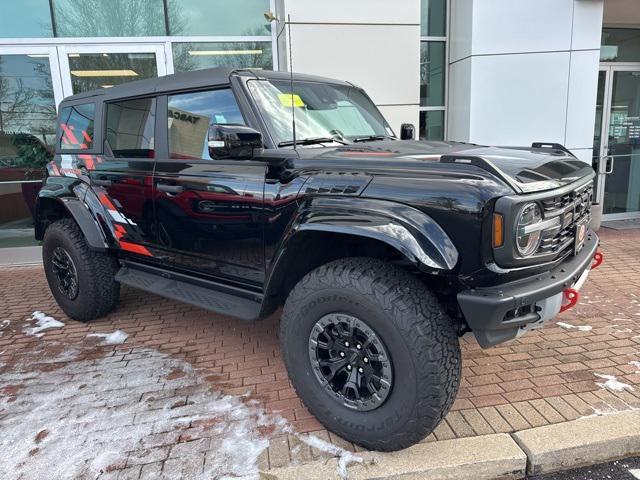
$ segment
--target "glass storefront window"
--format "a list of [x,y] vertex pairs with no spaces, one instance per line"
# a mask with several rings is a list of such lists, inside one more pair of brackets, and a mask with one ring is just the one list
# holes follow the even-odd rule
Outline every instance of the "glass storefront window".
[[604,28],[602,33],[600,57],[600,61],[605,62],[640,62],[640,29],[610,28]]
[[[166,31],[163,0],[52,0],[56,37],[99,37],[112,36],[116,37],[131,36],[166,36]],[[176,2],[169,0],[170,4]]]
[[420,106],[444,106],[445,81],[445,42],[438,42],[429,41],[421,43],[420,85]]
[[444,110],[432,110],[430,111],[420,111],[420,119],[419,140],[444,140]]
[[421,36],[446,36],[446,0],[421,0]]
[[0,16],[0,38],[18,38],[53,37],[53,32],[49,2],[48,0],[22,0],[19,2],[3,2],[2,9]]
[[259,36],[270,35],[271,31],[269,22],[265,20],[264,13],[270,11],[270,0],[182,0],[176,3],[169,0],[168,11],[169,35],[222,35],[245,36]]
[[34,211],[36,196],[40,187],[45,165],[52,157],[53,145],[55,141],[55,123],[56,109],[48,57],[44,55],[0,55],[0,247],[6,247],[34,245],[32,216]]
[[273,64],[271,42],[219,42],[215,43],[173,43],[174,68],[176,72],[190,71],[221,66],[226,66],[242,68],[253,68],[272,69]]
[[105,88],[135,80],[150,78],[158,76],[156,58],[155,53],[69,53],[68,58],[73,92],[77,93],[100,88]]

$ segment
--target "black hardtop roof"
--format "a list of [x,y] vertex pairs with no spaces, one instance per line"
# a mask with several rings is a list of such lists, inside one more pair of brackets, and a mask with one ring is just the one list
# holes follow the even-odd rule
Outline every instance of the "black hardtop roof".
[[[290,78],[290,73],[258,69],[240,69],[225,67],[214,68],[185,72],[154,78],[134,81],[108,88],[93,90],[66,97],[61,103],[75,103],[90,100],[111,100],[121,98],[126,98],[144,95],[190,89],[206,88],[229,83],[229,78],[234,73],[238,75],[276,80],[286,80]],[[298,81],[313,81],[343,85],[352,85],[347,82],[313,75],[294,73],[293,78]]]

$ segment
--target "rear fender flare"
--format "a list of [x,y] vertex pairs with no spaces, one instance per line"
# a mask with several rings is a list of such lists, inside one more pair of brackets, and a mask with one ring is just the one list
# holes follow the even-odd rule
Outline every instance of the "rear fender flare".
[[[110,249],[110,241],[99,221],[99,217],[105,218],[96,208],[103,210],[98,200],[90,190],[87,185],[75,178],[63,177],[49,177],[39,193],[36,201],[35,238],[42,241],[46,227],[44,220],[46,209],[51,208],[52,202],[60,206],[75,220],[83,234],[90,248],[102,251]],[[88,204],[85,200],[89,200]]]

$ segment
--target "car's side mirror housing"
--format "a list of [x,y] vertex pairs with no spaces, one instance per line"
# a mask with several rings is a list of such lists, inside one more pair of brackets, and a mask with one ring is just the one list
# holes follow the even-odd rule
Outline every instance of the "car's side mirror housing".
[[415,137],[415,127],[413,124],[407,123],[403,123],[402,125],[401,123],[400,134],[400,139],[403,140],[413,140]]
[[258,152],[255,151],[263,149],[262,133],[244,125],[234,124],[210,124],[208,132],[208,146],[210,158],[219,159],[250,159],[255,157]]

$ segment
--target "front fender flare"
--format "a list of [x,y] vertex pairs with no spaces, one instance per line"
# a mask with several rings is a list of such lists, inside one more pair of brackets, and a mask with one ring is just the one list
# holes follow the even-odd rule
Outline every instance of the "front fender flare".
[[452,270],[458,262],[458,251],[446,232],[427,214],[407,205],[383,200],[352,198],[328,198],[316,197],[301,207],[299,214],[292,225],[290,238],[298,232],[309,231],[319,231],[340,233],[372,238],[388,244],[400,252],[409,260],[423,270]]

